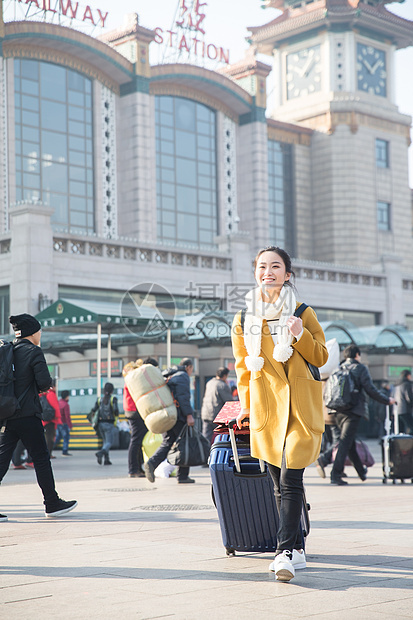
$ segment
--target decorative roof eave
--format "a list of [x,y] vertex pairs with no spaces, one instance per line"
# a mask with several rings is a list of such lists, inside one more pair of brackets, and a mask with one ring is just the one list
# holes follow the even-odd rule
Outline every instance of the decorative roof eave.
[[15,56],[20,57],[38,58],[72,67],[97,79],[114,90],[119,92],[119,86],[130,81],[134,75],[134,65],[110,46],[79,31],[62,26],[39,22],[21,21],[5,23],[5,36],[3,40],[3,55],[11,57]]
[[292,144],[297,144],[307,146],[311,146],[311,138],[314,131],[313,129],[294,124],[284,122],[273,119],[267,118],[267,128],[268,138],[271,140],[275,140]]
[[244,59],[238,62],[225,67],[219,70],[219,73],[232,77],[243,77],[249,75],[259,75],[262,77],[267,77],[272,70],[271,66],[258,60],[253,56]]
[[173,64],[156,65],[152,67],[152,76],[150,82],[150,93],[156,95],[171,95],[191,98],[219,110],[237,122],[240,116],[249,113],[253,106],[253,98],[240,86],[228,77],[219,73],[193,65],[177,63]]
[[155,31],[139,25],[138,21],[138,17],[135,13],[127,17],[128,18],[125,26],[113,30],[103,34],[98,37],[100,41],[111,44],[115,43],[120,40],[125,40],[129,39],[138,40],[147,43],[153,41],[156,35]]
[[347,25],[349,29],[360,27],[379,33],[384,38],[390,40],[399,48],[407,47],[413,44],[413,22],[392,13],[382,6],[372,7],[362,4],[358,8],[346,7],[336,7],[327,9],[323,7],[302,13],[292,17],[286,12],[274,20],[260,27],[251,27],[247,29],[252,33],[251,40],[257,47],[259,52],[270,53],[276,45],[281,43],[292,35],[299,35],[318,28],[328,28],[339,25]]

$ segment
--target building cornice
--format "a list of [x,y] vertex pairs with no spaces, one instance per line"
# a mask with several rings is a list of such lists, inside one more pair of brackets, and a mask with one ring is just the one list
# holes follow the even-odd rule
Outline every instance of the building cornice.
[[390,41],[399,49],[413,45],[413,22],[394,14],[381,5],[375,7],[362,3],[355,7],[348,4],[339,4],[322,0],[318,0],[302,10],[288,9],[275,19],[261,27],[250,27],[252,45],[257,45],[257,51],[269,54],[277,47],[293,36],[300,35],[319,29],[334,29],[339,27],[347,30],[358,29],[365,29],[386,40]]

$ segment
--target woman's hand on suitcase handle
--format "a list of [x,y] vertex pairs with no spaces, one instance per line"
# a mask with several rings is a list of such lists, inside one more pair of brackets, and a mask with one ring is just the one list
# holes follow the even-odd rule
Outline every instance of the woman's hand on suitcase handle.
[[238,428],[241,429],[243,425],[243,421],[248,418],[249,420],[250,414],[250,409],[241,409],[241,411],[239,415],[238,415],[236,419]]
[[187,417],[187,425],[190,426],[194,426],[195,422],[194,418],[191,413]]
[[393,405],[397,404],[397,402],[393,397],[389,397],[389,405]]

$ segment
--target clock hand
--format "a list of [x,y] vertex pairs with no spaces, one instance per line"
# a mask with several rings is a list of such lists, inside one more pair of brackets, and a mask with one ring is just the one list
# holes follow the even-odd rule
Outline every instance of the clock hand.
[[372,74],[373,74],[372,68],[368,62],[364,59],[363,58],[363,63],[366,67],[371,75]]
[[381,65],[382,61],[380,60],[379,59],[371,69],[371,73],[374,74],[375,74],[376,71],[379,66]]
[[314,56],[314,51],[312,50],[309,55],[309,57],[306,63],[302,69],[300,73],[300,77],[303,77],[307,75],[312,64]]

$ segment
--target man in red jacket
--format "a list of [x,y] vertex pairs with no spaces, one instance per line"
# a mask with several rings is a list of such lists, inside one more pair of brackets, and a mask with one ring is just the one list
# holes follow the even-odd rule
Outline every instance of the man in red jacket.
[[53,384],[51,388],[46,392],[46,396],[48,403],[52,406],[55,411],[55,417],[50,421],[42,422],[44,427],[46,442],[49,452],[51,460],[55,458],[52,454],[53,449],[55,442],[56,430],[57,426],[62,424],[59,404],[56,393],[55,384],[55,380],[53,380]]
[[56,429],[55,446],[61,439],[63,440],[62,453],[63,456],[72,456],[68,451],[70,435],[70,431],[72,428],[72,423],[71,419],[69,402],[70,392],[67,390],[63,390],[61,393],[61,397],[58,403],[60,408],[61,424],[58,424]]

